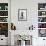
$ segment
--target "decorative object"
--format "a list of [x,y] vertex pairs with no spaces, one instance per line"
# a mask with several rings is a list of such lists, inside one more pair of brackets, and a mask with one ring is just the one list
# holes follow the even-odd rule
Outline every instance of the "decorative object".
[[46,29],[40,29],[39,32],[39,36],[42,37],[46,37]]
[[46,28],[46,23],[41,24],[40,22],[38,25],[38,28]]
[[16,26],[12,23],[11,24],[11,30],[16,30]]
[[45,15],[45,12],[42,12],[42,15]]
[[8,6],[5,6],[5,10],[8,10]]
[[46,37],[46,3],[38,3],[38,31],[39,37]]
[[0,5],[0,9],[1,11],[1,7]]
[[8,16],[8,11],[0,11],[0,16]]
[[41,22],[46,22],[46,17],[38,17],[38,21]]
[[0,22],[8,22],[8,18],[6,17],[0,17]]
[[35,27],[32,25],[30,27],[29,25],[29,30],[34,30]]
[[[32,45],[32,36],[30,35],[22,35],[16,34],[15,37],[16,38],[15,42],[17,46],[25,46],[30,45],[28,46]],[[17,43],[16,41],[17,39]]]
[[46,10],[46,3],[38,3],[38,10]]
[[27,9],[18,9],[18,21],[27,21]]
[[21,39],[24,40],[28,39],[30,37],[26,35],[20,35]]

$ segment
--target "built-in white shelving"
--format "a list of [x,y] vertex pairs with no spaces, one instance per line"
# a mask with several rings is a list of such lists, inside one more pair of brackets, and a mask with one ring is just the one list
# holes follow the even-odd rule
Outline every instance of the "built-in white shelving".
[[[8,37],[8,3],[0,3],[0,29],[3,33],[2,35],[5,35],[6,37]],[[4,30],[6,30],[4,31]],[[0,33],[1,34],[1,32]],[[4,33],[5,32],[5,33]]]
[[46,15],[41,15],[43,16],[37,16],[40,17],[46,17]]
[[[46,37],[46,34],[45,36],[46,32],[46,3],[39,3],[38,6],[38,28],[39,36],[42,37]],[[43,32],[45,32],[45,33],[44,35]]]
[[7,10],[0,10],[1,11],[9,11]]
[[40,29],[46,29],[46,28],[37,28]]
[[1,23],[9,23],[7,22],[0,22]]
[[9,17],[7,16],[0,16],[1,17]]
[[42,10],[37,10],[40,11],[46,11],[46,9]]
[[40,23],[46,23],[46,22],[37,22]]

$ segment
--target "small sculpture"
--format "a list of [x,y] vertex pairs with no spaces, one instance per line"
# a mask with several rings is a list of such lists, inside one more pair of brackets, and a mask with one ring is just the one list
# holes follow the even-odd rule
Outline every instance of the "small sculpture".
[[11,30],[16,30],[16,26],[13,25],[13,23],[11,23]]
[[35,27],[33,25],[29,27],[29,30],[34,30]]

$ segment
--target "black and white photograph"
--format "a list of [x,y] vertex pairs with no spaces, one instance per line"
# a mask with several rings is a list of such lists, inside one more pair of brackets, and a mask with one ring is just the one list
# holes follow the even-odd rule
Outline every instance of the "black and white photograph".
[[21,21],[26,21],[27,19],[27,9],[18,9],[18,20]]

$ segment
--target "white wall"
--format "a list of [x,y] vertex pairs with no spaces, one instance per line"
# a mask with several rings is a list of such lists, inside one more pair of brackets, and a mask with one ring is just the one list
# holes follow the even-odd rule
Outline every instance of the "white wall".
[[[39,2],[44,3],[46,2],[46,0],[11,0],[11,22],[15,24],[16,25],[16,29],[19,30],[25,30],[29,29],[29,26],[34,25],[36,30],[38,26],[37,24],[39,22],[37,21],[38,19],[37,20],[38,10],[38,3],[41,3]],[[18,9],[27,9],[27,21],[18,21]]]
[[[35,27],[35,31],[37,34],[33,35],[36,36],[37,35],[38,37],[38,30],[37,31],[38,23],[38,17],[37,19],[38,15],[38,3],[46,3],[46,0],[11,0],[11,22],[15,24],[16,26],[16,30],[17,28],[16,32],[18,30],[19,33],[19,30],[24,30],[22,31],[27,30],[29,29],[27,28],[33,24]],[[18,21],[18,9],[27,9],[27,21]],[[38,43],[42,43],[44,41],[40,40],[43,38],[39,38],[35,37],[37,38],[37,41],[34,37],[33,40],[33,46],[38,46]],[[34,33],[33,32],[33,34],[34,34]],[[39,46],[40,46],[40,45],[39,44]]]
[[[12,0],[11,3],[11,12],[12,18],[11,16],[12,23],[13,21],[16,26],[17,30],[26,30],[30,27],[29,26],[33,25],[32,24],[36,26],[37,24],[36,25],[37,21],[37,2],[36,1],[28,0]],[[27,9],[27,21],[18,21],[18,9]],[[32,4],[32,2],[33,2],[33,3]]]

